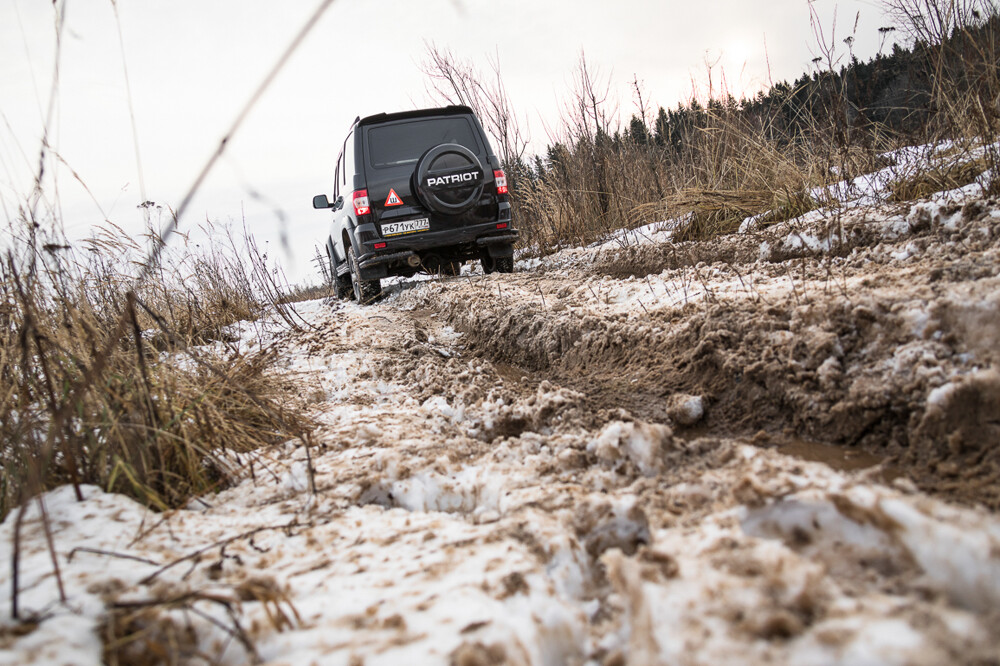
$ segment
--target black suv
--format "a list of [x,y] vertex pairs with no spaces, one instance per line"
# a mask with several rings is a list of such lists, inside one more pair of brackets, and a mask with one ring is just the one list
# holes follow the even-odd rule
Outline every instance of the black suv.
[[512,225],[506,178],[479,121],[467,106],[450,106],[443,108],[374,115],[355,121],[346,137],[336,165],[332,204],[324,193],[313,198],[314,209],[332,208],[335,214],[326,246],[337,296],[343,298],[352,294],[361,303],[371,302],[381,294],[380,279],[392,275],[409,277],[420,271],[434,274],[457,275],[464,260],[480,259],[484,272],[510,273],[513,269],[513,244],[519,235]]

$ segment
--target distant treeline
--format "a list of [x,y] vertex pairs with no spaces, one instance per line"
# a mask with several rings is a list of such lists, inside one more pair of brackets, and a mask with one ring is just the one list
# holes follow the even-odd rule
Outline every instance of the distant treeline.
[[[443,102],[472,105],[494,139],[510,185],[516,222],[522,233],[522,247],[542,254],[569,244],[589,243],[623,228],[688,216],[685,234],[694,237],[730,232],[750,215],[767,224],[835,203],[816,199],[818,187],[886,167],[884,154],[903,145],[934,144],[943,139],[964,142],[964,150],[988,147],[977,168],[987,171],[999,160],[992,148],[1000,137],[1000,16],[995,0],[881,0],[909,47],[894,45],[891,51],[863,62],[852,55],[853,38],[847,38],[848,56],[843,64],[829,45],[821,46],[814,70],[791,82],[781,82],[749,99],[736,99],[725,91],[668,108],[649,109],[636,80],[637,109],[625,125],[617,124],[607,84],[596,75],[582,53],[560,123],[551,129],[551,142],[541,154],[531,156],[496,60],[485,77],[475,66],[431,45],[425,69],[432,93]],[[881,28],[886,40],[897,28]],[[1000,179],[989,188],[1000,193]]]
[[542,252],[569,243],[587,242],[618,229],[689,214],[693,215],[692,235],[709,235],[733,230],[746,216],[766,214],[769,221],[783,220],[824,204],[809,194],[815,186],[885,166],[880,153],[901,145],[925,143],[944,138],[996,138],[1000,108],[1000,38],[1000,16],[993,11],[953,30],[937,42],[916,40],[909,49],[895,44],[890,52],[862,62],[852,55],[846,64],[831,67],[830,58],[816,62],[816,71],[743,100],[724,93],[702,102],[695,98],[674,108],[634,113],[625,126],[613,127],[606,97],[582,60],[558,140],[548,145],[543,155],[515,157],[506,166],[525,240]]
[[[627,144],[657,147],[680,155],[696,129],[704,129],[711,114],[737,115],[748,125],[766,129],[771,138],[781,141],[804,136],[833,119],[841,132],[885,133],[898,137],[912,135],[915,139],[923,136],[929,122],[937,110],[932,102],[936,77],[946,77],[950,84],[971,93],[981,89],[996,72],[990,67],[985,71],[974,66],[992,46],[992,41],[1000,27],[1000,16],[989,16],[980,26],[971,26],[952,35],[944,46],[918,42],[908,49],[895,43],[890,54],[879,53],[868,61],[862,61],[851,55],[848,63],[835,70],[822,70],[821,58],[814,60],[819,67],[812,74],[805,73],[793,82],[782,81],[752,98],[738,100],[727,94],[722,99],[713,97],[703,104],[695,98],[671,110],[660,107],[654,117],[647,121],[634,114],[623,129],[605,136],[601,127],[595,128],[595,140],[617,147]],[[560,165],[570,151],[562,141],[548,146],[544,157],[535,155],[532,164],[511,165],[516,172],[539,176]],[[990,101],[989,113],[996,113],[995,102]],[[839,139],[846,143],[851,137],[845,134]]]

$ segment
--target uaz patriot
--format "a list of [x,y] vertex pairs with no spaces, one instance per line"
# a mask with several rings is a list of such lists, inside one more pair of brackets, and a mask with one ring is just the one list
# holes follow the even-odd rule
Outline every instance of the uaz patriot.
[[485,272],[509,273],[513,271],[513,246],[519,234],[513,229],[506,177],[478,119],[467,106],[450,106],[442,108],[378,114],[354,121],[342,145],[335,170],[332,203],[325,193],[313,197],[313,207],[333,210],[333,222],[325,245],[337,297],[352,296],[362,303],[374,301],[381,293],[381,279],[390,276],[409,277],[419,272],[457,276],[464,261],[479,259]]

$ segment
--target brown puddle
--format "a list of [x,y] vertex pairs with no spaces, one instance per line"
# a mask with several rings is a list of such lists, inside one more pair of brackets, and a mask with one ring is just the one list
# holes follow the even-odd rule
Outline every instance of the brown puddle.
[[[807,461],[822,463],[838,471],[849,472],[863,470],[878,466],[885,461],[885,457],[863,450],[798,439],[783,439],[774,448],[781,453]],[[886,466],[879,476],[883,482],[890,482],[900,475],[900,471],[892,467]]]
[[[870,477],[873,481],[888,484],[901,477],[908,477],[901,468],[894,465],[895,461],[889,456],[880,455],[858,448],[852,448],[791,437],[787,435],[770,435],[760,438],[761,434],[751,439],[736,438],[740,442],[758,448],[772,450],[804,461],[824,464],[834,470],[841,472],[854,472],[882,467]],[[680,430],[674,434],[686,441],[692,441],[701,437],[712,436],[712,429],[703,426]]]
[[[760,448],[775,450],[783,454],[803,460],[825,464],[835,470],[848,472],[867,469],[880,465],[885,461],[885,457],[860,449],[821,443],[782,435],[769,435],[759,442],[757,436],[752,440],[741,439],[744,443]],[[713,434],[712,430],[704,426],[685,429],[674,434],[688,441]],[[883,477],[887,482],[900,475],[897,470],[887,467],[883,472]]]

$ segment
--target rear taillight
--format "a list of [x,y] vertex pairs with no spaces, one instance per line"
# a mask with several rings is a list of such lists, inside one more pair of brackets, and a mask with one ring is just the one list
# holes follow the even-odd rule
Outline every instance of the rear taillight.
[[352,198],[353,204],[356,215],[360,216],[370,214],[370,208],[367,189],[353,191]]
[[373,245],[373,249],[383,249],[387,247],[387,243],[385,242],[378,242]]
[[496,193],[499,195],[504,195],[508,194],[507,180],[503,170],[494,170],[494,174],[496,185]]

